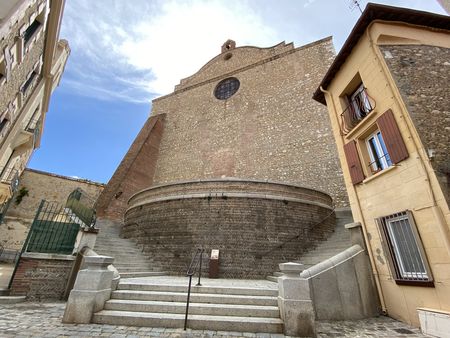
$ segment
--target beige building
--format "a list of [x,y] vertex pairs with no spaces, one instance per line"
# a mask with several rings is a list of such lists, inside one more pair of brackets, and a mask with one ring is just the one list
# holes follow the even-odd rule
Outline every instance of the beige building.
[[450,133],[448,77],[450,73],[450,17],[441,15],[380,5],[369,4],[354,28],[314,95],[315,100],[327,105],[337,145],[354,219],[362,224],[383,310],[391,317],[419,326],[418,308],[427,308],[425,314],[450,312],[450,240],[449,227]]
[[60,81],[70,51],[67,41],[58,39],[65,0],[2,0],[0,6],[0,203],[6,203],[10,198],[18,185],[18,179],[34,150],[39,146],[51,94]]

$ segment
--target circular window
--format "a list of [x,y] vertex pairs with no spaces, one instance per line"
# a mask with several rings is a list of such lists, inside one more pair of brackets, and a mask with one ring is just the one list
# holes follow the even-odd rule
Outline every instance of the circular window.
[[214,94],[216,98],[221,100],[225,100],[229,98],[237,92],[240,86],[240,84],[239,80],[233,77],[234,78],[228,78],[219,82],[214,91]]

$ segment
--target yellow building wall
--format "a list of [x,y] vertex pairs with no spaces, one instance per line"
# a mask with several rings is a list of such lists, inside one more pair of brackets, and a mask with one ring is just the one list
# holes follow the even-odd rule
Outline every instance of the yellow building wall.
[[[450,261],[448,235],[450,220],[450,213],[442,192],[431,167],[427,160],[425,151],[411,121],[393,80],[388,71],[378,47],[372,48],[371,41],[380,41],[380,43],[420,43],[444,46],[450,45],[450,40],[448,35],[403,25],[379,23],[373,23],[368,29],[355,47],[329,86],[325,95],[340,158],[354,219],[362,223],[365,230],[375,275],[378,281],[386,311],[390,316],[419,327],[417,307],[425,307],[450,311]],[[434,280],[435,287],[405,286],[396,284],[381,243],[379,229],[374,219],[405,210],[412,211],[426,254]],[[353,139],[366,136],[378,117],[390,108],[392,110],[409,154],[409,158],[392,167],[370,176],[367,165],[361,161],[365,169],[366,179],[361,183],[353,186],[344,154],[343,145]],[[340,130],[340,115],[346,107],[346,103],[340,97],[348,85],[358,72],[369,94],[376,102],[375,110],[346,136],[342,136]],[[357,147],[362,160],[361,147]]]

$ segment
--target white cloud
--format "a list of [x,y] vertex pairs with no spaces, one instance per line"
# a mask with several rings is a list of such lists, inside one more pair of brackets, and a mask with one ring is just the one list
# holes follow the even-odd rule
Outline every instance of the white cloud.
[[[239,45],[249,44],[261,46],[275,44],[279,40],[274,30],[266,26],[259,15],[248,6],[240,1],[166,1],[145,5],[146,1],[134,1],[132,5],[119,1],[109,2],[112,6],[103,6],[104,2],[98,1],[79,0],[67,2],[65,17],[63,23],[62,37],[67,37],[72,48],[73,53],[68,75],[68,84],[85,94],[105,99],[112,98],[137,102],[146,101],[157,95],[170,93],[182,78],[192,75],[207,61],[220,52],[220,45],[229,38],[236,40]],[[111,79],[119,89],[111,88]]]
[[[144,0],[72,0],[66,2],[61,37],[68,38],[72,53],[62,81],[68,90],[74,90],[81,94],[107,100],[113,99],[134,102],[148,102],[156,96],[169,93],[180,80],[193,74],[203,65],[220,52],[220,46],[230,37],[239,45],[271,46],[283,40],[294,41],[297,46],[332,34],[339,49],[359,14],[348,9],[348,0],[337,1],[331,0],[286,0],[274,2],[270,0],[156,0],[152,1]],[[378,2],[401,6],[409,6],[429,10],[440,10],[438,4],[423,0],[410,1],[402,0],[382,0]],[[366,1],[361,1],[361,7],[365,6]]]

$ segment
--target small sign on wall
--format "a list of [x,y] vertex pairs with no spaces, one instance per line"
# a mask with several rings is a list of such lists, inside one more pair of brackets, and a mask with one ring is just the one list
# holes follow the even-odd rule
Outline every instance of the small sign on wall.
[[219,256],[219,250],[217,249],[213,249],[211,252],[211,260],[218,260]]

